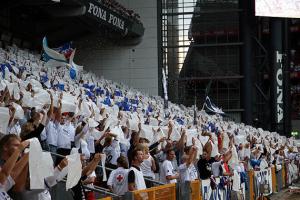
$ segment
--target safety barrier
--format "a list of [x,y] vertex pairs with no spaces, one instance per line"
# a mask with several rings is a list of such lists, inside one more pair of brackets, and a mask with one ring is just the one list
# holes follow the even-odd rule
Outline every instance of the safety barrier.
[[[94,192],[100,194],[97,198],[103,200],[121,199],[130,200],[145,200],[143,199],[152,200],[228,200],[233,199],[232,194],[236,199],[237,194],[231,190],[232,185],[230,184],[221,186],[219,177],[215,179],[216,185],[212,190],[210,180],[199,180],[188,182],[164,185],[160,182],[151,180],[156,186],[148,189],[131,192],[127,192],[124,196],[119,196],[111,193],[105,188],[96,187],[92,189]],[[262,195],[271,195],[275,192],[279,192],[291,184],[296,178],[291,176],[288,164],[283,164],[281,170],[276,170],[275,167],[272,167],[258,171],[251,170],[247,172],[246,181],[243,185],[237,199],[255,200]],[[51,198],[54,199],[62,199],[58,196],[63,196],[67,200],[71,195],[61,191],[55,193],[65,193],[63,194],[52,194],[53,196],[59,198]],[[52,154],[56,156],[62,156],[57,154]],[[109,167],[105,169],[112,170]],[[65,187],[57,187],[61,189]]]
[[100,200],[112,200],[112,198],[110,197],[107,197],[99,199]]
[[[66,181],[67,180],[63,180],[60,182],[52,188],[51,189],[50,191],[52,200],[62,200],[60,199],[69,200],[73,200],[72,193],[69,189],[69,191],[66,191],[66,185],[65,187]],[[107,189],[95,186],[93,188],[85,186],[84,187],[84,188],[94,192],[96,198],[100,200],[119,200],[123,199],[123,197],[112,193],[107,190]]]
[[176,200],[176,185],[174,184],[166,184],[168,185],[163,185],[147,189],[143,190],[138,190],[133,192],[133,194],[134,200],[141,200],[145,199],[152,200]]
[[220,185],[220,177],[215,179],[216,184],[214,189],[211,188],[210,180],[198,180],[190,182],[181,183],[166,185],[138,191],[134,191],[131,196],[127,195],[128,198],[124,198],[129,200],[144,199],[159,200],[168,199],[172,200],[176,198],[178,200],[225,200],[236,199],[255,200],[262,196],[269,196],[276,192],[278,192],[287,187],[289,184],[287,181],[289,175],[288,166],[283,164],[282,169],[276,171],[275,167],[272,167],[258,171],[251,170],[247,172],[246,180],[241,187],[241,191],[233,192],[231,182],[227,185],[225,187]]

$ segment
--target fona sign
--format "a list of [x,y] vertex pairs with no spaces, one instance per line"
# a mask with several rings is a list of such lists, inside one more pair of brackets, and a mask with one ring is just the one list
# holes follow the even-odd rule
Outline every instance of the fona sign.
[[124,25],[125,24],[124,20],[123,20],[111,13],[107,14],[107,10],[105,10],[98,6],[92,3],[89,3],[89,7],[87,12],[95,17],[96,17],[101,20],[106,21],[108,23],[113,25],[120,29],[125,30]]
[[283,119],[283,82],[282,65],[282,58],[283,54],[280,54],[277,50],[276,53],[276,61],[277,65],[275,66],[278,66],[276,70],[276,107],[277,119],[277,123],[280,123]]

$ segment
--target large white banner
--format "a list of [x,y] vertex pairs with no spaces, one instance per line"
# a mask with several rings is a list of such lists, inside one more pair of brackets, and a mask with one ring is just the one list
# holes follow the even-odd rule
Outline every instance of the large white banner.
[[[220,178],[216,178],[216,188],[214,189],[211,188],[210,182],[209,178],[208,180],[201,180],[202,192],[202,200],[230,200],[230,194],[231,188],[230,184],[227,185],[223,188],[220,187]],[[242,185],[241,183],[242,191],[245,200],[245,184],[243,183]]]
[[300,0],[255,0],[255,15],[258,16],[273,17],[292,18],[300,18]]
[[220,188],[219,186],[220,180],[218,177],[216,180],[217,185],[216,189],[213,190],[210,185],[210,180],[202,180],[201,184],[202,186],[202,199],[205,200],[230,200],[230,192],[229,187],[227,187],[226,185],[225,190]]
[[[261,193],[267,194],[271,194],[272,192],[272,173],[271,168],[270,168],[259,171],[255,171],[254,173],[255,181],[255,190],[256,195],[259,195]],[[263,188],[259,187],[262,185],[265,187]],[[266,191],[261,191],[259,190],[263,189]],[[268,193],[265,192],[268,191]]]

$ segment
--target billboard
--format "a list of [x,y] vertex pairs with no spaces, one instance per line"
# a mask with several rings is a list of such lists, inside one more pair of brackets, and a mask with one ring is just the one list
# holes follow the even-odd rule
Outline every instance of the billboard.
[[292,18],[300,18],[300,0],[255,0],[255,15],[258,16],[273,17]]

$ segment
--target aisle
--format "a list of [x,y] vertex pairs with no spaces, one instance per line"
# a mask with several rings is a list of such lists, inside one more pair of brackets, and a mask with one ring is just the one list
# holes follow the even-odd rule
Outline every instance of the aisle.
[[[288,189],[286,189],[282,191],[271,196],[271,200],[299,200],[300,198],[300,193],[290,193]],[[300,186],[300,182],[299,182],[294,186],[298,186],[298,187]]]

